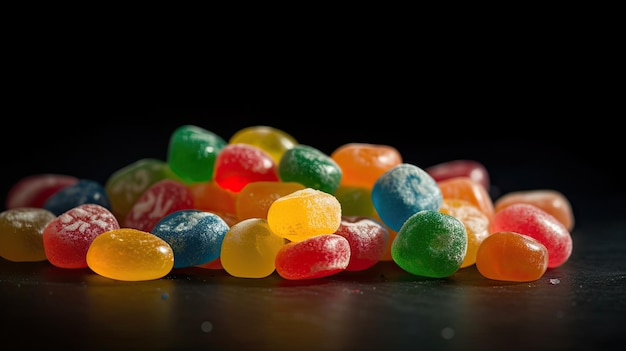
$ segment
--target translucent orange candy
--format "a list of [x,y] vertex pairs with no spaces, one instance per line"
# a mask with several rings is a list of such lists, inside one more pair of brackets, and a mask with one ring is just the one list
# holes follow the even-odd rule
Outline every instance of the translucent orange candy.
[[494,204],[487,190],[479,183],[466,176],[460,176],[438,181],[437,183],[444,199],[461,199],[469,202],[476,206],[490,219],[494,216]]
[[363,187],[371,189],[379,176],[388,170],[402,163],[402,157],[398,150],[392,146],[384,145],[361,143],[349,143],[341,146],[331,153],[331,157],[340,167],[342,171],[342,177],[339,185]]
[[276,199],[294,192],[305,188],[305,186],[296,182],[281,182],[259,181],[247,184],[238,194],[235,204],[235,212],[238,219],[242,220],[250,218],[256,218],[267,219],[267,214],[271,205]]

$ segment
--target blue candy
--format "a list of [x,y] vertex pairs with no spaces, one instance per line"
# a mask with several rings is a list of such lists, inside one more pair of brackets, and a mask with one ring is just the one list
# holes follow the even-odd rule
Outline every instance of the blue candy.
[[101,184],[95,181],[83,179],[72,185],[63,188],[49,197],[43,205],[43,208],[53,213],[58,216],[68,211],[73,208],[83,204],[96,204],[106,208],[110,211],[111,207],[110,201],[105,189]]

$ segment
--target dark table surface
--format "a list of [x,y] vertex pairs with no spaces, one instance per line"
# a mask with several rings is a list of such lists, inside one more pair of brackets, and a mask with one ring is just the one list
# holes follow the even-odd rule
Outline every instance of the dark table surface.
[[[195,268],[176,269],[162,279],[142,282],[122,282],[100,277],[88,269],[73,270],[56,268],[47,262],[15,263],[0,258],[0,310],[4,340],[13,339],[15,348],[56,346],[66,349],[147,349],[330,350],[393,349],[399,348],[453,350],[545,350],[616,349],[626,341],[626,245],[625,192],[618,173],[619,139],[604,138],[592,144],[587,137],[593,130],[581,128],[567,134],[544,126],[539,118],[525,124],[479,128],[468,121],[453,126],[436,121],[426,124],[419,118],[405,125],[414,116],[399,117],[395,110],[388,120],[397,125],[365,123],[366,118],[385,111],[346,111],[266,109],[157,109],[134,112],[68,110],[69,117],[84,117],[85,123],[49,121],[35,127],[24,118],[12,132],[18,139],[3,138],[3,149],[9,150],[2,178],[2,196],[21,177],[37,173],[62,173],[103,182],[114,171],[143,157],[165,158],[168,139],[176,125],[195,124],[229,138],[235,131],[250,125],[272,125],[293,135],[299,141],[329,153],[346,142],[366,142],[396,146],[406,161],[423,167],[454,159],[474,159],[482,162],[490,172],[493,199],[510,191],[546,188],[561,191],[571,202],[577,223],[571,233],[574,244],[573,254],[564,265],[547,271],[538,281],[519,283],[486,280],[473,266],[461,269],[446,279],[429,279],[409,274],[391,262],[382,262],[362,272],[343,272],[320,280],[288,281],[275,274],[263,279],[234,278],[224,271]],[[494,128],[508,128],[509,134],[488,132]],[[153,119],[161,122],[154,124],[140,123]]]

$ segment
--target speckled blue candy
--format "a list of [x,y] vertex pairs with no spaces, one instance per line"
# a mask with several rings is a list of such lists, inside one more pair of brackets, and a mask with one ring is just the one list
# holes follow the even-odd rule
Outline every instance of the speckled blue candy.
[[438,211],[442,204],[443,198],[441,191],[436,182],[426,171],[412,164],[403,163],[390,169],[378,178],[373,187],[371,195],[373,204],[380,218],[388,227],[397,232],[408,218],[419,211],[428,210]]
[[176,211],[162,218],[155,226],[151,233],[167,242],[172,248],[174,255],[174,264],[173,268],[180,268],[196,266],[207,263],[216,259],[220,256],[221,248],[224,237],[230,228],[226,222],[220,217],[214,213],[190,209]]
[[111,207],[110,200],[104,187],[99,183],[95,181],[86,179],[82,179],[76,183],[63,188],[49,197],[43,205],[43,208],[58,216],[73,208],[83,204],[97,204],[111,211]]

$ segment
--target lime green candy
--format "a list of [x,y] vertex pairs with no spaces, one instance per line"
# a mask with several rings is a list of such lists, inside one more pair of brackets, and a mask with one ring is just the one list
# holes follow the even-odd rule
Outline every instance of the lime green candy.
[[180,178],[181,181],[187,184],[212,180],[217,156],[227,143],[222,137],[208,130],[192,125],[184,125],[177,128],[171,135],[168,151],[168,157],[167,161],[173,173]]
[[391,255],[396,264],[409,273],[416,275],[435,278],[449,277],[460,268],[466,254],[468,239],[464,223],[452,216],[431,210],[425,210],[416,213],[409,217],[403,224],[391,246]]

